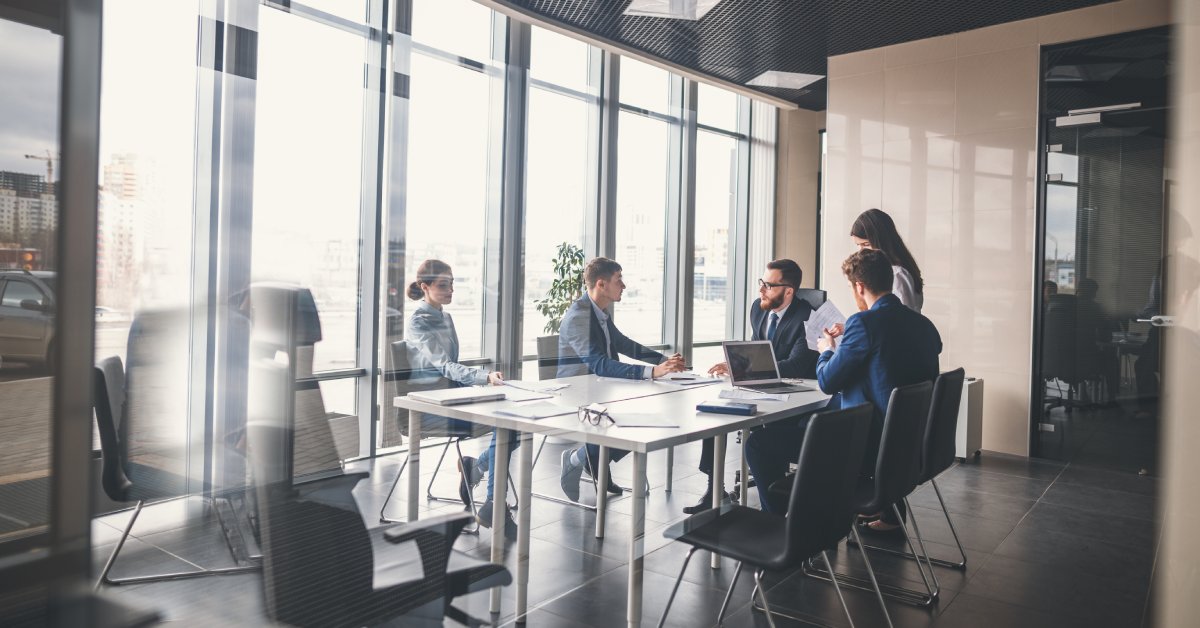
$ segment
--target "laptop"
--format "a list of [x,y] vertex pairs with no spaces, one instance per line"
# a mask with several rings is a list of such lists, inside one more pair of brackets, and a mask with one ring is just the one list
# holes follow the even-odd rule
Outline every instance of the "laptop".
[[438,389],[422,391],[413,391],[408,394],[409,397],[416,400],[445,406],[458,405],[501,400],[506,399],[506,394],[502,392],[496,392],[483,387],[455,387],[457,388]]
[[784,382],[780,376],[771,341],[728,341],[722,343],[727,365],[731,376],[732,384],[736,387],[768,393],[778,393],[807,392],[815,389],[806,386]]

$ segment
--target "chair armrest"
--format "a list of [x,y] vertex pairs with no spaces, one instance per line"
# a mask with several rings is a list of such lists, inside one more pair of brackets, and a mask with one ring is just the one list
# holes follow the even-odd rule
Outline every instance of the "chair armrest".
[[424,575],[428,578],[446,573],[449,559],[454,543],[461,531],[473,517],[470,513],[464,512],[437,516],[415,522],[399,524],[384,531],[384,539],[390,543],[397,544],[413,541],[417,544]]
[[413,540],[419,540],[419,537],[433,535],[453,541],[461,531],[473,518],[470,513],[464,512],[431,517],[413,522],[398,524],[387,529],[384,533],[384,537],[388,542],[397,544]]

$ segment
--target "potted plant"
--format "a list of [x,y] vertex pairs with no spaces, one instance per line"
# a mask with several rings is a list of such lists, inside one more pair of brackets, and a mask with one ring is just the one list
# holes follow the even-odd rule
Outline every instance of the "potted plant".
[[548,335],[537,338],[537,346],[539,361],[539,373],[542,378],[553,377],[556,367],[558,347],[558,334],[567,309],[582,295],[584,290],[583,275],[585,263],[585,256],[582,248],[563,241],[558,247],[553,263],[554,278],[544,299],[535,300],[535,307],[547,320],[544,330]]

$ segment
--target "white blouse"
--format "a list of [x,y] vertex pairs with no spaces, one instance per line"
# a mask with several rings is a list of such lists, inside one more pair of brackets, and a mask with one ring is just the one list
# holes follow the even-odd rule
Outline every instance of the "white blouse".
[[897,265],[892,265],[894,276],[892,291],[901,301],[905,305],[916,312],[920,313],[923,305],[923,293],[916,291],[914,279],[909,272],[901,266]]

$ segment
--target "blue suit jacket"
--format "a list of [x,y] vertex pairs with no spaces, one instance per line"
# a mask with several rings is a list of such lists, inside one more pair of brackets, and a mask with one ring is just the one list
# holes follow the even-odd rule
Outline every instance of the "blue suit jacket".
[[662,363],[667,359],[663,354],[647,348],[628,338],[618,330],[610,318],[608,327],[611,340],[611,352],[607,351],[607,345],[603,329],[594,311],[590,297],[586,293],[572,304],[565,315],[560,327],[558,377],[564,377],[587,374],[633,379],[643,379],[646,368],[642,365],[620,363],[618,354],[655,365]]
[[[892,389],[935,379],[939,372],[938,356],[943,348],[940,336],[932,322],[919,313],[903,305],[895,295],[889,294],[880,298],[870,309],[850,316],[847,320],[836,350],[822,352],[817,363],[817,378],[820,388],[828,394],[840,393],[840,407],[850,407],[866,402],[872,404],[874,411],[872,435],[868,446],[869,450],[877,451],[884,416]],[[874,468],[874,456],[870,452],[863,468]]]
[[[814,378],[816,365],[819,355],[816,351],[808,348],[804,324],[812,313],[811,305],[806,300],[793,298],[792,302],[777,324],[775,337],[772,343],[781,378]],[[755,299],[750,310],[750,317],[752,329],[752,340],[766,340],[766,322],[769,312],[762,310],[759,306],[761,299]]]

